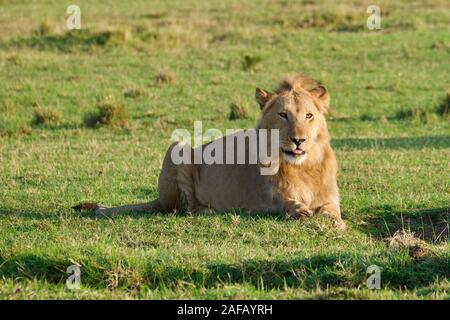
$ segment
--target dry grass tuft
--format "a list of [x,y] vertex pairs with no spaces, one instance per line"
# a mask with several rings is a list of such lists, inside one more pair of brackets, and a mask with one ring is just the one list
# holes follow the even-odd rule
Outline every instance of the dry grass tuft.
[[259,66],[262,59],[261,57],[257,56],[255,56],[245,55],[242,62],[242,69],[245,71],[252,71],[257,70]]
[[414,245],[418,243],[420,240],[415,237],[414,233],[407,230],[401,229],[403,230],[397,230],[392,237],[387,238],[386,240],[388,241],[389,247],[396,249],[402,248],[406,248]]
[[43,125],[47,126],[52,125],[56,125],[60,124],[62,119],[62,115],[60,111],[53,109],[55,108],[45,107],[41,107],[39,106],[34,108],[34,115],[33,119],[32,124],[37,125]]
[[249,118],[249,112],[247,108],[241,104],[237,103],[232,103],[230,106],[229,120],[232,120],[245,119]]
[[416,238],[414,233],[407,230],[402,229],[395,232],[393,236],[386,239],[390,248],[396,249],[400,249],[404,248],[408,249],[408,252],[414,261],[420,261],[425,259],[428,254],[428,250],[426,244],[422,239]]
[[55,33],[55,29],[56,29],[55,25],[51,22],[47,20],[46,20],[42,22],[41,23],[36,33],[39,35],[44,36],[50,35]]
[[416,244],[408,248],[409,250],[409,254],[413,259],[416,262],[421,261],[426,259],[428,254],[428,250],[424,247],[420,245]]
[[158,117],[153,124],[153,127],[156,129],[165,129],[170,125],[176,124],[174,123],[176,122],[171,119],[168,119],[164,117]]
[[144,95],[145,91],[143,89],[136,87],[132,87],[134,88],[130,88],[124,91],[124,97],[129,98],[137,98]]
[[161,71],[156,77],[155,82],[156,86],[169,85],[175,84],[176,82],[176,73],[172,70],[164,70],[166,71]]
[[20,125],[10,128],[4,128],[0,122],[0,137],[18,137],[23,135],[27,135],[28,136],[32,134],[32,128],[28,125]]
[[124,128],[128,127],[129,123],[129,118],[127,110],[122,103],[111,96],[108,96],[102,100],[97,107],[97,112],[86,115],[84,122],[87,127],[96,127],[104,125],[107,126]]

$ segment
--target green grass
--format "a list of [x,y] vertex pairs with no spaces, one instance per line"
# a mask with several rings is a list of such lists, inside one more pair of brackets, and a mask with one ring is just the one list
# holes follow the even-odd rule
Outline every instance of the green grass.
[[[64,30],[65,5],[57,1],[5,1],[0,1],[0,231],[0,299],[99,298],[213,298],[450,299],[449,197],[450,122],[445,109],[450,80],[449,4],[444,0],[381,2],[383,31],[366,31],[366,6],[359,2],[263,1],[153,1],[151,6],[144,1],[80,1],[83,31]],[[146,201],[157,196],[157,179],[162,159],[174,128],[192,129],[194,120],[202,120],[204,129],[248,128],[254,125],[259,109],[254,99],[254,87],[272,89],[283,74],[294,72],[308,73],[328,86],[332,100],[329,125],[340,168],[338,181],[341,191],[341,207],[349,228],[343,235],[331,229],[329,220],[319,217],[297,222],[263,214],[227,213],[214,216],[160,215],[119,216],[113,219],[95,219],[92,213],[77,214],[69,208],[80,201],[96,201],[109,205]],[[85,126],[84,118],[95,111],[106,96],[120,102],[128,115],[127,126]],[[426,254],[423,259],[416,259],[408,247],[396,248],[389,245],[389,238],[402,229],[414,232]],[[46,126],[34,125],[35,106],[59,111],[61,120]],[[73,292],[65,287],[67,266],[81,264],[82,288]],[[382,290],[370,290],[366,286],[366,268],[374,263],[382,269]],[[230,104],[238,102],[248,108],[248,115],[229,122]]]

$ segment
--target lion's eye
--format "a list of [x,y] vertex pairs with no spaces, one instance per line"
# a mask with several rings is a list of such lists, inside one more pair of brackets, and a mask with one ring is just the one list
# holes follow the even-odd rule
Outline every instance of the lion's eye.
[[278,115],[282,118],[287,119],[287,113],[283,112],[280,112]]
[[306,119],[312,119],[313,118],[313,114],[311,113],[307,113],[306,115]]

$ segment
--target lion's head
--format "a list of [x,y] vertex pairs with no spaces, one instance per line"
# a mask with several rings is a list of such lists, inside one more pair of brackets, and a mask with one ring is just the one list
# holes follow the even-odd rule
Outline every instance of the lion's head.
[[261,113],[257,128],[260,129],[279,129],[280,142],[279,140],[281,159],[288,163],[296,165],[300,165],[307,160],[312,161],[316,160],[320,161],[324,145],[330,142],[325,117],[329,103],[329,95],[326,88],[310,78],[299,76],[290,76],[285,79],[274,93],[269,92],[258,88],[256,90],[256,99],[261,108]]

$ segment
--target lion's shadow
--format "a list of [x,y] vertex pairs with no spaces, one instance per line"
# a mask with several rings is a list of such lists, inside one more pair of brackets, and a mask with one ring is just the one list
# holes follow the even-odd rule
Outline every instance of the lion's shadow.
[[[242,284],[261,290],[300,288],[304,290],[315,290],[319,288],[323,291],[333,287],[348,289],[356,289],[366,285],[368,266],[377,265],[381,271],[382,287],[397,291],[399,288],[416,289],[417,295],[429,295],[432,290],[429,286],[436,282],[436,278],[443,279],[448,278],[450,271],[448,257],[434,256],[422,261],[407,260],[395,254],[386,259],[386,255],[334,254],[331,255],[316,255],[309,257],[299,257],[268,259],[246,259],[237,262],[211,261],[195,266],[165,266],[156,260],[149,258],[145,269],[140,269],[139,286],[145,286],[151,289],[174,288],[187,283],[199,288],[211,289],[226,285]],[[0,276],[4,279],[28,279],[41,280],[52,284],[63,285],[68,277],[66,269],[74,263],[70,258],[58,258],[35,254],[8,256],[0,255]],[[109,288],[111,284],[108,276],[114,264],[110,257],[97,257],[93,262],[91,258],[78,258],[81,269],[81,280],[84,286],[101,289]],[[116,280],[123,288],[136,289],[134,278],[124,273]],[[120,263],[123,269],[135,268],[124,260]]]

